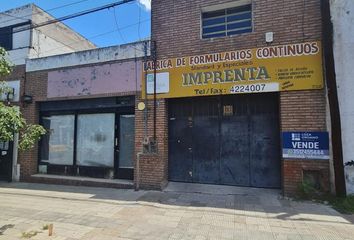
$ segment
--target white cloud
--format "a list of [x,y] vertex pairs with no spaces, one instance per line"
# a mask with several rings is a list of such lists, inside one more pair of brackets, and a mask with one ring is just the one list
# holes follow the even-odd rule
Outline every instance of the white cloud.
[[149,11],[151,10],[151,0],[139,0],[139,3],[143,6],[144,6],[145,9]]

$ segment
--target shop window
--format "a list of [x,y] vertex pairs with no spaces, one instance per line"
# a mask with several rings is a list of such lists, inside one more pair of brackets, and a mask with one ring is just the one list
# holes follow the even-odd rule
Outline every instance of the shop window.
[[207,10],[202,12],[202,38],[210,38],[230,36],[245,33],[252,32],[252,4],[245,4],[245,5],[215,10]]
[[78,115],[77,134],[77,166],[101,167],[105,167],[114,168],[114,136],[115,118],[115,114],[86,114]]
[[135,131],[134,110],[134,99],[132,96],[133,101],[127,97],[119,99],[113,98],[93,99],[72,101],[46,102],[40,104],[41,120],[41,124],[49,131],[41,140],[40,156],[38,167],[38,173],[48,174],[72,176],[80,176],[111,179],[113,178],[126,179],[133,179],[134,155],[135,140],[134,135]]
[[57,165],[73,165],[73,157],[74,153],[73,149],[74,143],[74,135],[75,115],[56,115],[58,116],[43,117],[42,122],[43,126],[47,129],[48,133],[44,136],[41,142],[41,163],[47,163]]

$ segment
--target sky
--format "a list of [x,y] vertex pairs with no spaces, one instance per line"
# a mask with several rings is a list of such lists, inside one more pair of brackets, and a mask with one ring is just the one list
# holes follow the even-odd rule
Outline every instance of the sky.
[[[148,38],[150,35],[150,12],[151,8],[150,4],[151,0],[137,0],[131,3],[128,3],[108,9],[64,21],[65,24],[88,39],[99,47],[103,47],[117,45],[136,41]],[[121,0],[0,0],[0,12],[28,4],[33,3],[57,18],[108,4],[118,2]],[[56,8],[68,4],[74,4],[61,8]]]

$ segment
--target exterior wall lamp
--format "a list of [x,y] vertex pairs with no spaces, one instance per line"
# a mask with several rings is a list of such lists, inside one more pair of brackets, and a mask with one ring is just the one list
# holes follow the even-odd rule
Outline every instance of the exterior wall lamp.
[[29,104],[31,104],[33,101],[33,97],[29,95],[24,95],[23,98],[23,102]]

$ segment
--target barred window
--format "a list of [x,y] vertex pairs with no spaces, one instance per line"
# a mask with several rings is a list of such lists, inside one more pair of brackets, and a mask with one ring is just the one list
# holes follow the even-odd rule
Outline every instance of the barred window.
[[202,13],[202,38],[211,38],[229,36],[243,33],[252,32],[252,7],[251,3],[246,5],[236,7],[213,11],[207,11]]

